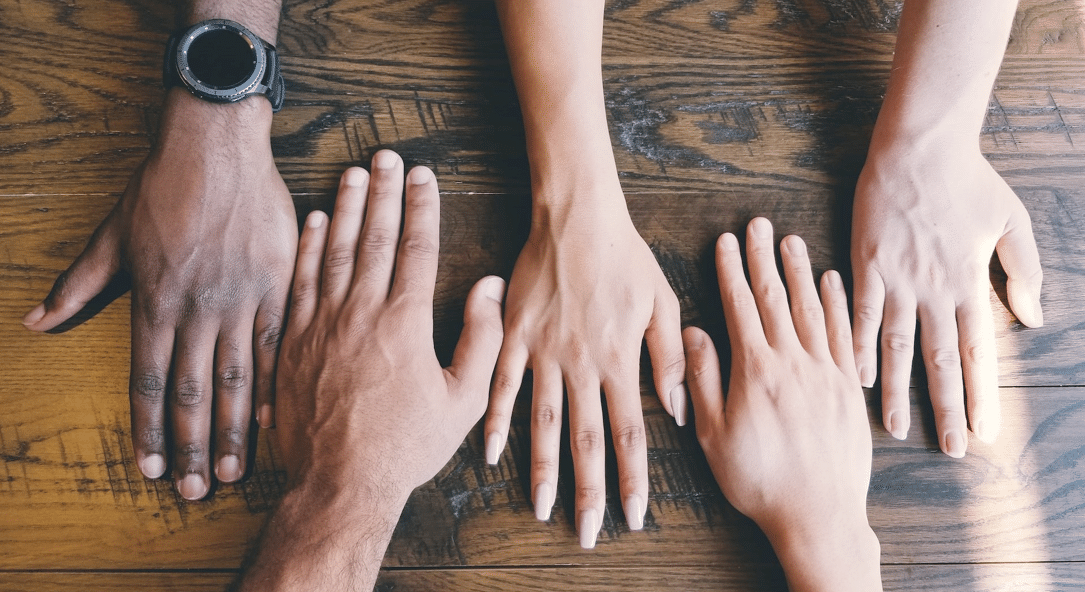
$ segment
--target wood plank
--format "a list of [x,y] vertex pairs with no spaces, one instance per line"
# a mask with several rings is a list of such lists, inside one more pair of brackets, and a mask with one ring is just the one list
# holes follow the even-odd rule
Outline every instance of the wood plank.
[[[381,572],[376,588],[377,592],[426,590],[430,592],[511,590],[548,592],[557,589],[584,592],[609,592],[617,587],[632,592],[656,592],[667,589],[714,592],[787,591],[778,567],[743,566],[735,572],[721,566],[667,567],[635,567],[553,568],[429,569],[386,569]],[[885,565],[882,569],[885,592],[899,591],[938,592],[949,590],[980,592],[1085,590],[1085,564],[1075,563],[1036,564],[1024,563],[960,565]],[[125,589],[135,589],[156,592],[188,591],[197,592],[224,590],[237,574],[232,573],[166,572],[134,573],[6,572],[0,580],[0,592],[90,592]]]

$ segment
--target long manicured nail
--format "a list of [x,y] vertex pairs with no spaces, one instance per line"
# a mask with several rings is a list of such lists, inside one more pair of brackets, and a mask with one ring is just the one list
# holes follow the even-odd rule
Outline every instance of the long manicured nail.
[[208,488],[206,483],[200,474],[190,473],[177,483],[177,488],[182,497],[188,500],[194,501],[202,498],[206,495]]
[[600,526],[598,522],[597,513],[595,509],[589,509],[581,512],[578,519],[578,529],[580,545],[584,549],[591,549],[595,547],[597,538],[598,531]]
[[552,506],[554,502],[554,493],[553,489],[549,483],[544,482],[537,485],[535,489],[535,493],[533,501],[536,518],[541,521],[546,521],[550,518]]
[[503,447],[501,434],[497,432],[491,432],[486,436],[485,455],[487,464],[492,465],[497,465]]
[[166,467],[164,459],[160,454],[151,454],[142,459],[139,463],[140,469],[144,476],[151,479],[156,479],[162,476],[165,471]]
[[673,388],[669,395],[670,399],[671,407],[676,424],[681,427],[685,425],[687,420],[687,392],[684,384],[679,384]]
[[267,429],[273,427],[274,421],[273,407],[269,404],[265,404],[258,409],[257,416],[257,421],[260,427]]
[[625,500],[623,507],[625,513],[628,526],[631,531],[641,530],[643,527],[643,521],[645,509],[641,496],[637,494],[630,494]]
[[858,373],[861,385],[866,388],[872,388],[875,380],[875,372],[870,366],[864,365],[859,365],[858,369]]
[[965,456],[966,446],[966,442],[961,433],[955,430],[951,430],[944,435],[944,452],[949,456],[956,458],[961,458]]
[[225,455],[217,462],[215,473],[220,481],[231,483],[241,478],[240,459],[235,455]]
[[886,416],[886,427],[888,432],[895,438],[899,440],[905,440],[907,437],[907,429],[897,412],[893,411]]
[[30,311],[23,317],[22,322],[26,327],[33,325],[40,321],[46,313],[46,307],[44,302],[39,304]]

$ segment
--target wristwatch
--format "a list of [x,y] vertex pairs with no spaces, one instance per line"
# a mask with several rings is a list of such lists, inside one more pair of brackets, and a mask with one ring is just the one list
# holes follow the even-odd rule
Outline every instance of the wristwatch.
[[214,103],[230,103],[240,101],[251,95],[264,95],[271,103],[274,113],[283,106],[284,88],[276,49],[239,23],[224,19],[212,19],[203,21],[172,35],[168,41],[164,59],[163,84],[167,89],[181,85],[198,98]]

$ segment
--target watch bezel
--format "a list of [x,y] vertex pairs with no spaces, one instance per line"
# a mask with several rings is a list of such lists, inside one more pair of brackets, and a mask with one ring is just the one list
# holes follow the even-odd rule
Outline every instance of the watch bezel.
[[[211,19],[197,24],[185,31],[179,39],[175,55],[178,76],[193,93],[202,98],[215,102],[237,102],[254,93],[263,91],[261,84],[267,69],[267,52],[261,39],[248,29],[236,22],[224,19]],[[188,53],[193,42],[207,32],[223,30],[237,34],[247,42],[253,54],[255,64],[252,72],[239,84],[228,88],[220,88],[203,83],[192,71],[188,62]]]

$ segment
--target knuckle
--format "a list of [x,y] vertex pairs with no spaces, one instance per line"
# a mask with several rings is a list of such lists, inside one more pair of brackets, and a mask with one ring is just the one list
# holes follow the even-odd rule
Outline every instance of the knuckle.
[[206,390],[203,386],[200,381],[192,378],[185,378],[178,381],[174,389],[174,396],[175,404],[180,408],[188,409],[200,406],[206,398]]
[[494,375],[493,382],[493,392],[499,396],[507,396],[515,393],[519,388],[517,381],[510,375],[504,372],[499,372]]
[[206,447],[193,443],[187,443],[177,447],[176,453],[179,460],[183,464],[192,465],[201,463],[207,459],[207,454]]
[[594,507],[603,503],[605,499],[605,492],[600,488],[592,486],[582,486],[578,485],[576,494],[577,502],[577,507],[586,508]]
[[329,249],[326,253],[324,263],[325,271],[331,273],[340,272],[354,264],[355,250],[344,246],[336,246]]
[[594,454],[598,453],[603,449],[604,439],[603,434],[597,430],[591,429],[577,431],[573,436],[572,443],[574,452],[581,454]]
[[220,447],[224,446],[227,450],[236,451],[243,448],[247,438],[246,430],[234,426],[221,429],[218,434],[218,440]]
[[258,331],[256,343],[259,348],[270,353],[274,353],[281,342],[283,333],[282,316],[277,313],[268,324],[263,327]]
[[777,282],[760,282],[754,288],[754,292],[758,301],[768,303],[777,303],[782,301],[787,297],[782,285]]
[[941,347],[933,350],[930,354],[928,358],[929,363],[933,369],[941,372],[954,371],[959,371],[961,367],[961,361],[959,353],[957,349],[953,347]]
[[770,360],[760,352],[749,352],[743,355],[742,364],[746,376],[756,380],[762,380],[768,377],[772,372],[772,365]]
[[805,301],[798,304],[797,311],[800,317],[815,321],[820,320],[823,316],[823,310],[820,304],[814,301]]
[[533,458],[531,462],[531,473],[543,479],[557,472],[557,464],[553,458],[546,456],[548,457]]
[[883,347],[895,353],[910,353],[914,347],[914,339],[913,335],[902,333],[895,333],[891,332],[885,334],[883,338]]
[[293,290],[295,302],[315,300],[318,295],[318,283],[314,280],[300,280],[295,282]]
[[237,364],[222,367],[217,374],[218,387],[223,390],[240,390],[245,388],[250,385],[249,373],[245,367]]
[[550,429],[559,428],[561,423],[561,414],[559,409],[551,405],[543,404],[536,407],[532,415],[532,420],[535,428],[540,429]]
[[370,250],[385,250],[394,246],[397,238],[393,233],[386,229],[380,228],[373,228],[365,232],[361,240],[363,248]]
[[137,376],[132,382],[132,393],[142,402],[146,404],[156,405],[161,404],[164,398],[165,388],[165,380],[161,375],[148,373]]
[[628,451],[634,451],[644,447],[645,443],[645,431],[642,425],[633,424],[619,427],[613,433],[614,444],[616,448]]
[[970,344],[965,347],[964,354],[964,359],[970,364],[980,364],[993,360],[993,352],[990,348],[983,344]]
[[870,323],[876,323],[880,319],[881,313],[880,307],[868,304],[856,304],[855,309],[855,314],[856,318],[862,321]]
[[139,429],[136,433],[138,446],[144,450],[153,451],[162,449],[164,441],[164,429],[160,426],[154,426],[152,427],[146,427]]
[[403,237],[400,246],[402,254],[408,258],[427,259],[434,257],[438,250],[436,244],[430,239],[420,234],[411,234]]

